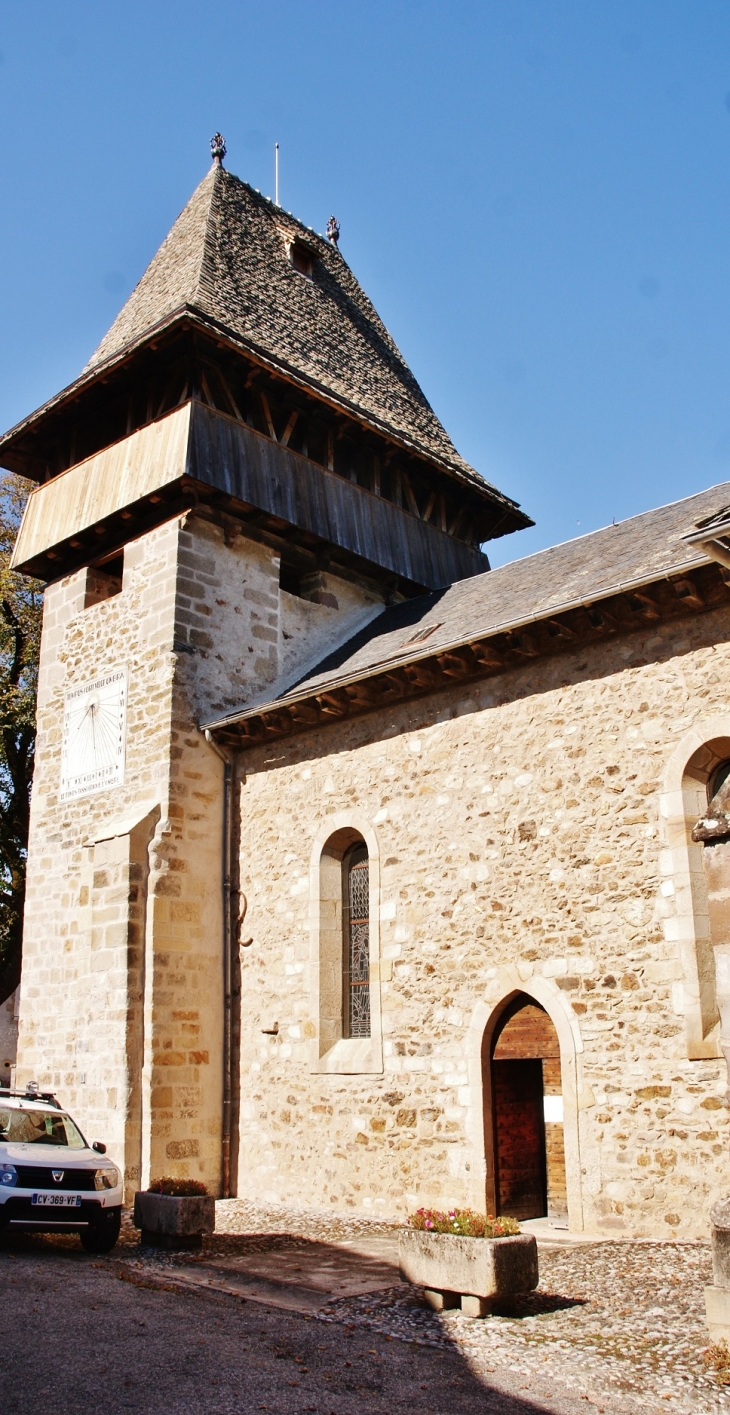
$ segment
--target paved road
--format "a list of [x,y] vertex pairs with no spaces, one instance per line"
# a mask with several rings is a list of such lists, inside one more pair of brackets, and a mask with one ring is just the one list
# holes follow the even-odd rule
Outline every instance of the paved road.
[[0,1241],[0,1290],[3,1294],[0,1375],[0,1405],[5,1415],[113,1415],[130,1410],[149,1415],[244,1415],[265,1410],[272,1415],[414,1415],[539,1415],[577,1415],[594,1409],[583,1400],[530,1390],[519,1376],[522,1393],[510,1390],[510,1373],[489,1386],[475,1377],[457,1350],[438,1351],[232,1297],[151,1289],[119,1278],[112,1263],[35,1240]]

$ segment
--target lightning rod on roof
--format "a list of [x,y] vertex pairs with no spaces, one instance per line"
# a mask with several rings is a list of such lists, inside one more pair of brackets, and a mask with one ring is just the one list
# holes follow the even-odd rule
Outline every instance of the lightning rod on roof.
[[218,131],[210,141],[211,154],[214,164],[218,166],[222,166],[222,160],[225,156],[227,151],[224,138]]
[[275,203],[278,207],[280,205],[279,198],[279,144],[277,141],[275,144]]

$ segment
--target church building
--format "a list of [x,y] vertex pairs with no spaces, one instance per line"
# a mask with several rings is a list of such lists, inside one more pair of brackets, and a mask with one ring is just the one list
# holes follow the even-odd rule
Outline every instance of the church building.
[[14,568],[46,581],[20,1002],[17,1081],[52,1089],[124,1169],[128,1195],[164,1174],[202,1179],[213,1193],[401,1218],[420,1205],[463,1205],[609,1236],[704,1237],[709,1206],[730,1187],[726,1057],[730,1050],[730,483],[491,570],[488,543],[532,524],[521,508],[462,460],[339,249],[336,221],[323,238],[229,172],[217,134],[212,166],[78,379],[0,439],[0,464],[35,482],[17,540]]

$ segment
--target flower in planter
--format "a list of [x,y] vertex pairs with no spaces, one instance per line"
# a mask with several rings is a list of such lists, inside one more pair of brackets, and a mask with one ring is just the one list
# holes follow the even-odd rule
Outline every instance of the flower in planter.
[[163,1177],[150,1184],[147,1192],[173,1197],[190,1197],[207,1196],[209,1192],[207,1186],[202,1182],[193,1180],[168,1177]]
[[445,1211],[421,1208],[408,1217],[408,1225],[415,1230],[451,1235],[481,1238],[497,1238],[517,1235],[520,1231],[518,1222],[510,1217],[497,1217],[478,1214],[470,1209],[455,1208]]

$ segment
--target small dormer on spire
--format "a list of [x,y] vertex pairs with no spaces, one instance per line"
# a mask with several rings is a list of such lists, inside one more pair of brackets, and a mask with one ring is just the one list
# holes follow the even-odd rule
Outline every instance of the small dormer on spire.
[[212,159],[215,166],[221,167],[222,163],[227,151],[224,138],[218,131],[210,141]]

